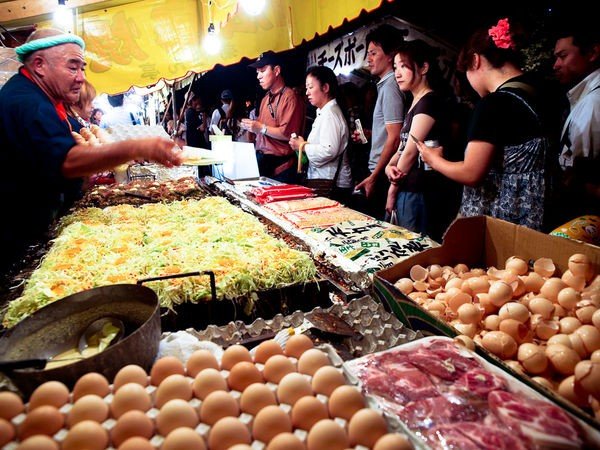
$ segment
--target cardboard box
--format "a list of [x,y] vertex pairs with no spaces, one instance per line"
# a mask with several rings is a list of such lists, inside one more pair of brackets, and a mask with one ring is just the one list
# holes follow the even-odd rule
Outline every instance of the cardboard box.
[[[420,330],[426,334],[453,336],[459,334],[448,323],[431,315],[423,308],[402,294],[393,284],[398,279],[409,276],[410,267],[418,264],[424,267],[434,264],[453,266],[462,262],[472,268],[478,267],[485,268],[492,266],[504,268],[505,260],[512,256],[519,256],[531,263],[541,257],[551,258],[556,266],[558,274],[562,274],[568,267],[568,259],[572,254],[579,253],[586,254],[595,266],[596,273],[600,273],[600,247],[585,244],[559,237],[547,235],[528,228],[486,216],[456,219],[446,232],[442,246],[423,251],[387,269],[377,272],[374,277],[374,287],[377,297],[406,325],[416,331]],[[498,358],[480,347],[478,353],[534,388],[548,396],[563,407],[596,428],[600,428],[600,424],[582,410],[534,382],[530,378],[519,374],[511,369]]]

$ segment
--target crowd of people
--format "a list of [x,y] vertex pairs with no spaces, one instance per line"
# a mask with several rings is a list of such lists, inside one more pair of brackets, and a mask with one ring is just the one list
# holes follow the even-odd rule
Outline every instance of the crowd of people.
[[[564,87],[569,108],[561,112],[561,91],[549,89],[543,79],[524,71],[516,32],[509,18],[476,31],[461,49],[455,66],[479,98],[465,115],[461,97],[442,76],[436,50],[422,40],[405,40],[401,31],[387,23],[372,29],[366,37],[366,66],[376,84],[361,97],[352,86],[340,85],[333,71],[325,66],[310,67],[306,73],[304,90],[286,85],[284,63],[278,54],[267,50],[251,66],[264,93],[257,109],[251,100],[236,99],[231,89],[221,91],[217,108],[208,111],[197,92],[187,96],[181,116],[170,119],[170,135],[191,146],[209,148],[211,133],[227,132],[235,140],[254,142],[260,175],[289,183],[301,183],[307,180],[331,180],[331,197],[374,217],[387,220],[439,240],[455,216],[488,215],[543,231],[583,214],[600,214],[600,41],[597,27],[567,26],[555,37],[554,76]],[[85,80],[84,42],[77,36],[48,28],[35,31],[16,51],[23,67],[0,91],[0,164],[21,169],[7,172],[0,182],[8,218],[0,224],[1,271],[16,261],[30,244],[40,238],[63,204],[72,181],[138,158],[171,166],[182,163],[179,149],[169,139],[152,138],[87,147],[74,142],[71,132],[92,124],[140,123],[137,117],[123,107],[123,95],[110,96],[111,110],[93,109],[94,87]],[[306,119],[309,108],[315,108],[314,122]],[[356,118],[363,120],[364,129],[357,129]]]

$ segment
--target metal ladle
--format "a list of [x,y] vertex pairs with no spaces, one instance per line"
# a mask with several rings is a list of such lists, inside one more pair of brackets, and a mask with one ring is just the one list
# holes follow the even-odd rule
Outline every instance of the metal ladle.
[[[124,323],[119,319],[112,317],[103,317],[92,322],[81,334],[78,344],[78,350],[81,354],[88,346],[88,343],[91,337],[101,331],[108,322],[119,330],[114,338],[108,343],[108,346],[112,345],[120,340],[124,335],[125,330]],[[8,371],[27,368],[42,369],[46,366],[48,362],[57,361],[79,361],[86,358],[82,356],[83,357],[62,358],[58,359],[48,358],[35,358],[19,360],[5,361],[0,361],[0,371]]]

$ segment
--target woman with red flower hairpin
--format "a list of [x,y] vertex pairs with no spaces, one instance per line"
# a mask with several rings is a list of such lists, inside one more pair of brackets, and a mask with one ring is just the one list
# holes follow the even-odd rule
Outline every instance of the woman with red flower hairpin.
[[462,216],[488,215],[539,230],[542,226],[546,196],[546,182],[545,163],[548,144],[541,93],[532,78],[520,69],[520,59],[509,20],[503,18],[493,27],[475,32],[459,54],[457,70],[465,71],[468,81],[481,98],[474,111],[468,132],[468,142],[463,161],[455,162],[446,160],[442,155],[443,148],[427,148],[423,143],[418,144],[422,159],[434,169],[449,178],[465,185],[460,212]]

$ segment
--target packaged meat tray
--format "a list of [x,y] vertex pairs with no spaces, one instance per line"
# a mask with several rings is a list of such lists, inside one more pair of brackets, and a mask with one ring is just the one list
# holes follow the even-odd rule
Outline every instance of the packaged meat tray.
[[368,216],[348,208],[340,206],[336,207],[333,207],[321,209],[302,211],[298,211],[284,214],[284,218],[292,223],[299,228],[325,227],[347,221],[358,220],[368,220]]
[[257,203],[262,204],[287,200],[302,199],[311,197],[315,197],[315,195],[311,189],[303,186],[291,184],[286,184],[282,185],[278,185],[265,187],[259,187],[251,189],[248,193]]
[[554,448],[567,449],[600,449],[600,432],[574,417],[535,391],[447,337],[429,337],[401,345],[389,350],[365,356],[345,363],[345,370],[358,381],[363,392],[375,399],[384,412],[394,415],[413,433],[432,449],[449,450],[494,449],[529,450]]
[[292,212],[319,209],[332,207],[340,205],[339,202],[323,197],[313,197],[309,198],[285,201],[280,201],[269,203],[264,205],[265,208],[277,214],[282,214]]

